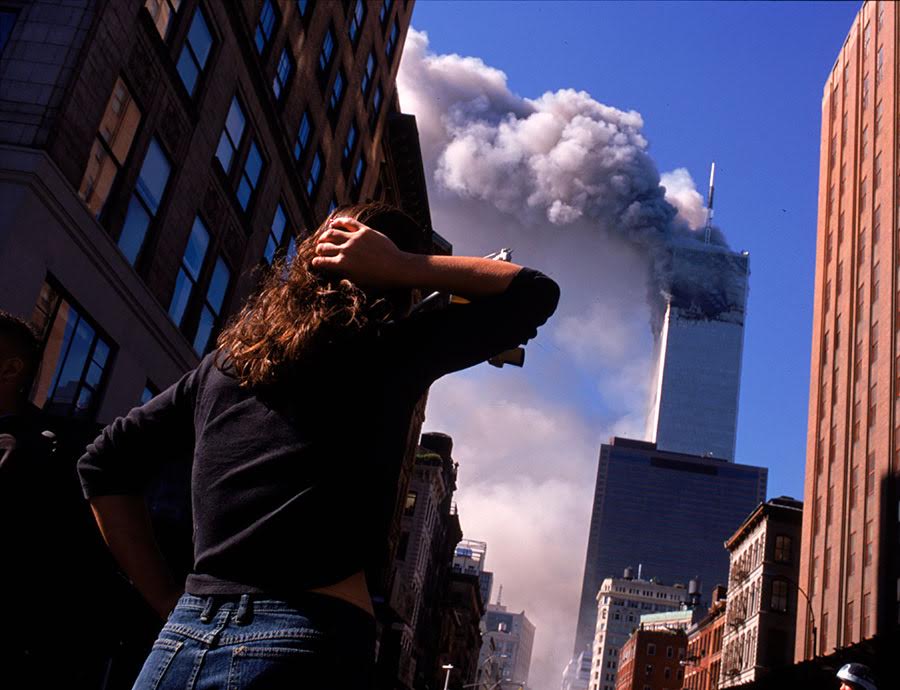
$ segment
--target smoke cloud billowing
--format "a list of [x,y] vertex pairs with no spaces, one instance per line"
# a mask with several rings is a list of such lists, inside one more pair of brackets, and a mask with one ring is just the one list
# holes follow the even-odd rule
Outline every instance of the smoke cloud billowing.
[[[641,438],[650,372],[651,333],[647,327],[662,295],[672,294],[672,245],[699,245],[696,230],[705,224],[706,210],[689,174],[684,168],[660,175],[648,152],[641,114],[604,105],[582,91],[564,89],[531,99],[515,95],[508,87],[505,74],[477,58],[430,53],[426,33],[409,30],[397,83],[402,110],[416,115],[425,163],[434,228],[453,243],[455,254],[483,255],[507,245],[515,249],[514,260],[546,271],[562,285],[562,299],[558,313],[529,347],[524,371],[479,367],[437,383],[432,389],[425,429],[451,433],[460,470],[459,507],[465,537],[488,541],[487,566],[504,587],[504,603],[516,611],[524,609],[537,628],[530,683],[532,690],[555,690],[572,648],[599,448],[612,434]],[[712,309],[728,309],[731,279],[727,274],[711,287],[725,296],[702,303]],[[709,291],[708,280],[687,281],[688,290]],[[723,236],[715,229],[712,242],[724,246]]]

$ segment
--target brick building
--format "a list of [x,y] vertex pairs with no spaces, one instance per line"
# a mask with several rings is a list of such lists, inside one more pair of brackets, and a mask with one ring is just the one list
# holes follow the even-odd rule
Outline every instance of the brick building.
[[687,631],[688,643],[683,687],[689,690],[716,690],[721,676],[721,661],[722,641],[725,628],[726,588],[720,584],[713,590],[712,603],[706,615]]
[[[394,82],[414,3],[407,0],[244,0],[224,3],[205,0],[123,0],[119,2],[39,0],[0,5],[0,262],[0,307],[34,321],[44,337],[43,363],[31,399],[48,413],[104,424],[172,383],[214,345],[217,331],[257,284],[259,273],[280,253],[290,254],[336,204],[378,198],[406,209],[423,226],[423,245],[447,254],[452,248],[432,230],[415,118],[400,113]],[[373,568],[373,591],[381,631],[393,625],[402,604],[391,563],[399,541],[402,501],[398,501],[384,562]],[[424,413],[424,398],[412,418],[398,494],[404,497]],[[176,523],[186,516],[165,489],[154,503]]]
[[804,593],[797,590],[798,556],[803,503],[787,497],[779,497],[759,505],[725,544],[730,554],[730,575],[725,617],[726,626],[722,643],[722,668],[719,687],[729,687],[751,682],[771,669],[790,663],[793,655],[796,616],[798,611],[809,614],[809,607]]
[[664,631],[660,630],[648,631],[639,627],[632,634],[621,650],[619,669],[616,677],[615,690],[676,690],[681,687],[684,674],[683,663],[687,641],[686,633],[682,630],[674,631]]
[[422,435],[412,474],[405,497],[400,525],[399,545],[395,555],[396,585],[401,591],[402,615],[392,623],[389,634],[383,635],[379,655],[380,677],[394,679],[398,687],[425,687],[438,668],[440,618],[444,612],[441,606],[449,587],[452,559],[455,547],[462,535],[452,499],[456,486],[457,466],[452,457],[452,438],[445,434],[430,432]]
[[811,614],[798,607],[794,660],[826,654],[880,634],[892,634],[900,621],[900,552],[898,548],[898,462],[900,445],[900,306],[898,214],[898,99],[900,73],[897,69],[900,7],[891,1],[863,2],[823,87],[815,289],[801,563],[798,581],[813,603]]

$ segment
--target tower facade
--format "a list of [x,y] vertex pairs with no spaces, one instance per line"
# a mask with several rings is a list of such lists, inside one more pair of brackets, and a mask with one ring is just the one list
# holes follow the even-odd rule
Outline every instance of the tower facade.
[[654,330],[655,336],[653,385],[647,419],[646,438],[664,450],[719,458],[730,461],[734,460],[748,278],[749,256],[745,253],[735,253],[725,247],[684,240],[670,245],[670,286]]
[[900,618],[900,555],[897,548],[898,513],[898,450],[900,446],[900,297],[898,278],[898,153],[898,6],[892,2],[863,2],[825,84],[822,105],[815,290],[802,544],[799,584],[811,600],[811,611],[798,607],[794,660],[807,659],[895,629]]
[[610,444],[602,444],[597,476],[576,635],[574,655],[588,649],[594,636],[597,612],[596,598],[604,579],[615,575],[636,564],[666,582],[686,583],[698,576],[708,592],[714,585],[728,582],[728,556],[723,543],[766,496],[767,469],[705,457],[667,452],[650,443],[613,437]]

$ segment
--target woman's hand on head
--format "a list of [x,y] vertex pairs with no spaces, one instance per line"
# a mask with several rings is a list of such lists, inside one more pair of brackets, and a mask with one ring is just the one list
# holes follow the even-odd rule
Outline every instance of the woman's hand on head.
[[400,274],[404,263],[409,255],[398,248],[388,237],[352,218],[339,217],[332,220],[329,228],[322,233],[316,241],[315,256],[312,260],[312,267],[317,270],[338,275],[364,287],[385,288],[395,287],[402,282]]

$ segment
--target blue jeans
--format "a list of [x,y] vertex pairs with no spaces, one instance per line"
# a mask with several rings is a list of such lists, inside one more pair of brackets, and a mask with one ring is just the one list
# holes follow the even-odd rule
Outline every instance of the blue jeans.
[[301,690],[371,690],[374,650],[374,619],[359,608],[329,596],[309,594],[292,604],[248,595],[201,598],[185,594],[181,599],[161,631],[134,685],[134,690],[235,690],[291,688]]

